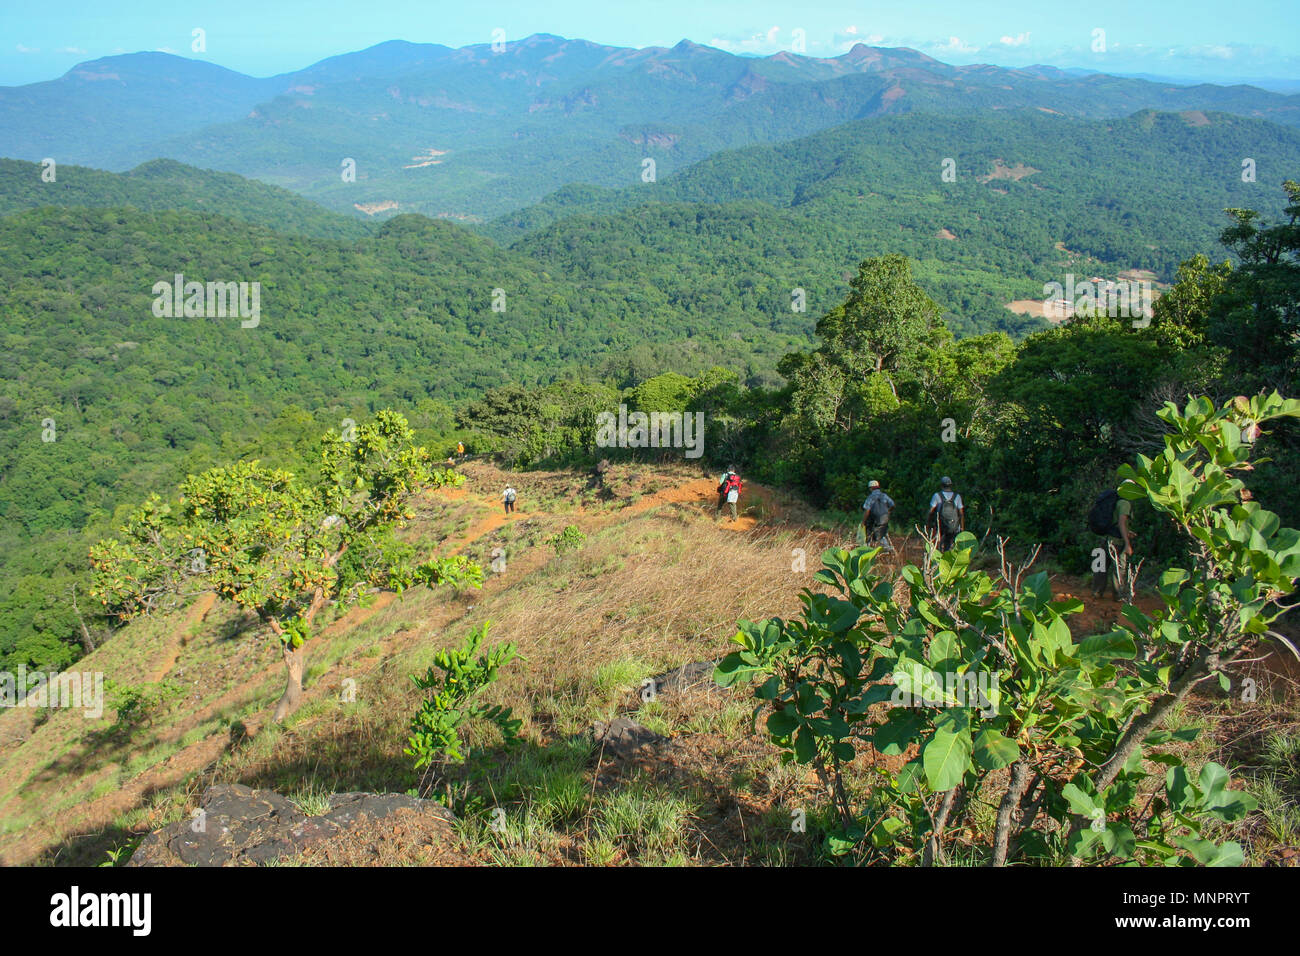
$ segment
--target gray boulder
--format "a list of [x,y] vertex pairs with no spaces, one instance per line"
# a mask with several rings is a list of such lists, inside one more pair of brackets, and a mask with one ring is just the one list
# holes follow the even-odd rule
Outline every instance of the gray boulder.
[[328,812],[317,816],[307,816],[285,797],[270,790],[257,790],[238,784],[213,786],[206,791],[200,801],[201,813],[190,819],[171,824],[146,836],[130,858],[129,866],[185,865],[216,866],[265,863],[279,858],[295,856],[310,846],[343,833],[363,833],[370,828],[383,825],[384,819],[397,810],[414,810],[448,832],[456,817],[439,803],[399,794],[379,794],[355,792],[332,794]]

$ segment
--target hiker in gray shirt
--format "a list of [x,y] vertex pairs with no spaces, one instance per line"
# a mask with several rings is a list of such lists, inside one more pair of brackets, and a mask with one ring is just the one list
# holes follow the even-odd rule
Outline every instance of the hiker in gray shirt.
[[878,480],[871,480],[868,486],[870,492],[863,506],[863,522],[868,546],[881,544],[881,539],[885,539],[890,516],[896,505],[892,498],[882,491]]

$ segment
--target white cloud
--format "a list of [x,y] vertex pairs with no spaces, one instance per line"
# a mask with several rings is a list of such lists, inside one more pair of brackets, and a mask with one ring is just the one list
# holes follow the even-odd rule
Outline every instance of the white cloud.
[[162,47],[156,48],[155,52],[161,52],[169,54],[174,54],[177,52],[175,50],[169,47]]
[[830,45],[832,49],[841,53],[847,52],[859,44],[865,44],[873,46],[880,46],[885,40],[885,36],[878,34],[860,34],[857,26],[851,26],[835,33],[833,41]]
[[969,54],[977,52],[981,48],[966,43],[956,36],[951,36],[946,43],[934,43],[930,44],[931,48],[940,53],[946,53]]
[[1236,52],[1232,47],[1223,45],[1203,45],[1190,47],[1187,53],[1192,56],[1198,56],[1226,60],[1234,58]]
[[780,26],[774,26],[765,31],[747,36],[714,37],[710,40],[710,45],[728,52],[753,54],[772,53],[788,49],[790,37],[782,38]]
[[16,51],[21,54],[35,54],[40,52],[39,48],[30,48],[18,43],[16,47]]
[[1023,32],[1015,36],[1002,36],[998,42],[1004,46],[1015,47],[1024,45],[1029,42],[1030,32]]

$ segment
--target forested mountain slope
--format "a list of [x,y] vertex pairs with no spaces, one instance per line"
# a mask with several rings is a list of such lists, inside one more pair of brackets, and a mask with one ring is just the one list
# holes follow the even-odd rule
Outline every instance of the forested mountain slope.
[[[725,299],[736,274],[753,277],[740,295],[789,296],[792,288],[805,288],[810,312],[827,309],[841,290],[825,265],[848,271],[863,256],[898,251],[917,259],[920,280],[943,306],[948,323],[959,334],[1038,327],[1004,309],[1012,299],[1042,299],[1044,283],[1142,268],[1169,282],[1181,261],[1215,246],[1225,207],[1248,207],[1275,214],[1283,201],[1276,185],[1300,168],[1300,130],[1223,114],[1142,113],[1119,120],[1083,121],[1036,112],[950,117],[914,114],[855,122],[790,143],[721,153],[659,182],[615,190],[570,186],[538,205],[493,222],[488,233],[541,262],[550,270],[594,281],[613,275],[635,276],[684,300],[708,294]],[[1252,160],[1254,181],[1243,182],[1243,157]]]
[[121,174],[73,165],[57,165],[48,170],[40,164],[0,158],[0,216],[44,206],[75,207],[131,206],[143,210],[187,210],[209,213],[289,233],[328,238],[357,238],[370,232],[366,222],[328,210],[292,192],[233,174],[193,168],[172,160],[153,160]]

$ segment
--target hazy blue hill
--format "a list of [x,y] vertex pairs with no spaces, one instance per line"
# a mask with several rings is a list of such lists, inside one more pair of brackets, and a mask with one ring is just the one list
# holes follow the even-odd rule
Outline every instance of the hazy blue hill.
[[[857,119],[908,112],[979,114],[1039,109],[1085,118],[1117,118],[1142,109],[1223,111],[1300,126],[1300,99],[1249,87],[1186,86],[1098,74],[1076,75],[1048,68],[1010,69],[986,65],[952,66],[907,49],[856,48],[829,60],[784,53],[764,58],[741,57],[686,41],[669,48],[625,49],[541,34],[494,49],[484,43],[453,50],[435,44],[385,43],[275,77],[255,80],[199,61],[159,54],[136,54],[86,63],[55,82],[0,90],[0,154],[36,161],[45,156],[114,170],[159,156],[246,175],[292,189],[341,211],[414,212],[474,221],[527,205],[574,181],[614,188],[639,182],[644,159],[654,159],[660,177],[723,150],[795,139]],[[343,182],[339,169],[345,157],[357,161],[356,182]]]
[[56,80],[16,87],[0,87],[0,155],[36,161],[48,156],[62,162],[121,169],[158,156],[155,143],[221,121],[238,119],[281,86],[276,79],[256,79],[211,63],[163,53],[143,52],[101,58],[79,64]]
[[365,79],[386,78],[444,63],[455,53],[454,49],[441,44],[427,43],[415,43],[399,40],[391,40],[357,51],[330,57],[306,68],[285,76],[295,85],[341,83]]
[[[1061,204],[1101,197],[1106,208],[1124,207],[1134,215],[1176,217],[1162,238],[1173,238],[1183,230],[1177,218],[1200,223],[1201,231],[1211,231],[1220,210],[1229,206],[1276,200],[1266,188],[1294,175],[1300,163],[1300,129],[1223,114],[1185,115],[1147,111],[1111,121],[1083,121],[1032,111],[978,115],[909,114],[852,122],[794,141],[721,152],[655,183],[616,190],[585,184],[567,185],[536,205],[500,217],[484,230],[501,241],[510,241],[576,213],[609,214],[650,202],[717,203],[751,199],[777,206],[798,206],[842,192],[855,198],[870,192],[890,198],[951,196],[963,182],[989,174],[995,159],[1012,168],[1019,163],[1036,170],[1021,180],[993,179],[984,193],[1026,183],[1037,189],[1026,194],[1040,212],[1064,214]],[[944,158],[955,160],[958,183],[943,183],[940,174]],[[1256,183],[1242,182],[1242,158],[1256,160]],[[1198,208],[1179,209],[1175,200],[1195,203]]]
[[330,211],[292,192],[230,173],[196,169],[171,160],[152,160],[122,174],[72,165],[57,165],[55,182],[43,182],[41,165],[0,158],[0,216],[43,206],[80,207],[132,206],[142,210],[188,210],[208,212],[281,231],[329,238],[357,238],[370,231],[366,222]]

